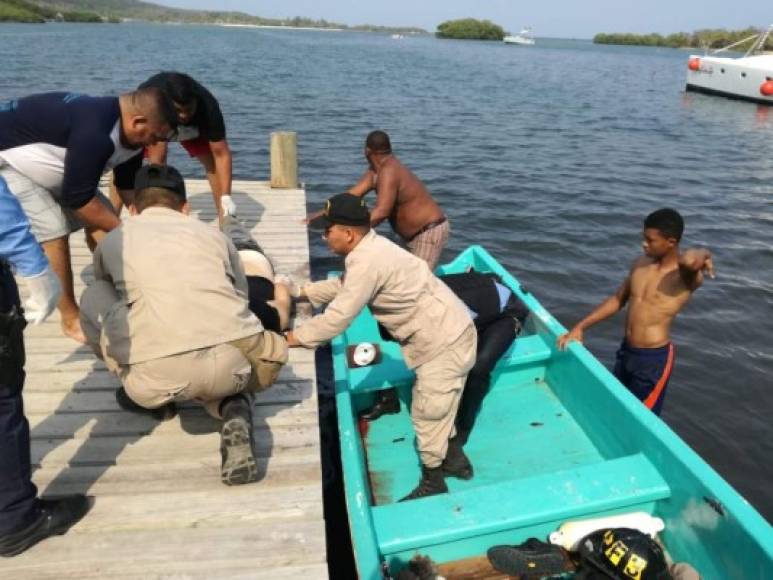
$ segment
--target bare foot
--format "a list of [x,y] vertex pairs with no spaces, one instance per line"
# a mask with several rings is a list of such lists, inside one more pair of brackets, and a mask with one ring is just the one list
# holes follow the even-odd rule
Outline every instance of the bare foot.
[[87,340],[82,330],[79,318],[75,318],[67,321],[62,320],[61,326],[64,335],[82,344],[86,344]]

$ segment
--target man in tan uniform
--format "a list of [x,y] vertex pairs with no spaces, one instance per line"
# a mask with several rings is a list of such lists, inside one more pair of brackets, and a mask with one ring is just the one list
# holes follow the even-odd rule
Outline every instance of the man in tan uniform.
[[454,422],[466,377],[475,362],[477,337],[469,311],[450,289],[434,276],[425,262],[370,229],[370,215],[364,202],[359,196],[343,193],[328,200],[325,212],[318,220],[325,226],[325,238],[332,252],[345,257],[345,274],[340,278],[307,284],[296,292],[296,297],[309,299],[315,306],[328,304],[326,311],[287,335],[289,346],[317,347],[343,332],[365,306],[369,306],[375,318],[399,341],[406,364],[416,372],[411,411],[422,465],[422,477],[418,485],[404,500],[447,492],[444,475],[466,478],[472,477],[472,468],[460,445],[449,445],[449,440],[454,434]]
[[163,411],[155,416],[169,417],[174,401],[199,400],[213,417],[224,420],[221,428],[222,480],[228,485],[248,483],[258,479],[252,436],[252,392],[270,387],[287,359],[287,345],[280,335],[265,330],[248,307],[246,279],[236,250],[221,232],[189,216],[183,179],[173,167],[148,164],[137,172],[132,217],[105,237],[94,254],[95,282],[85,290],[81,304],[81,324],[92,348],[120,378],[123,386],[115,395],[123,408],[137,412],[147,409]]

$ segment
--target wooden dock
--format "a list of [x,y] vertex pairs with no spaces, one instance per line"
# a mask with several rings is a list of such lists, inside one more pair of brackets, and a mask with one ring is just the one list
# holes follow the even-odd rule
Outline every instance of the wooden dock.
[[[66,535],[44,541],[17,558],[0,559],[0,577],[25,579],[60,578],[214,579],[221,578],[311,579],[328,577],[322,501],[319,430],[314,352],[294,348],[276,386],[257,396],[255,411],[255,435],[263,477],[258,483],[230,488],[220,483],[219,425],[195,405],[184,406],[177,418],[164,424],[120,410],[113,395],[120,383],[88,349],[61,335],[57,313],[45,323],[26,330],[27,372],[24,400],[32,436],[33,479],[44,496],[78,492],[94,497],[92,511]],[[309,277],[309,255],[306,228],[300,223],[306,212],[304,190],[273,190],[264,182],[234,182],[233,190],[240,216],[281,272],[301,281]],[[77,296],[91,280],[91,256],[80,232],[70,236]],[[214,223],[215,209],[206,181],[187,181],[192,210],[200,219]]]

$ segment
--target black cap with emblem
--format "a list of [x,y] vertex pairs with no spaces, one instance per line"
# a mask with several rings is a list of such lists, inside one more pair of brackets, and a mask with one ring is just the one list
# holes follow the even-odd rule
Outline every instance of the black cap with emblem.
[[322,215],[309,222],[310,227],[317,229],[324,229],[333,224],[356,226],[364,226],[370,224],[370,214],[364,199],[349,193],[341,193],[330,198],[327,201]]

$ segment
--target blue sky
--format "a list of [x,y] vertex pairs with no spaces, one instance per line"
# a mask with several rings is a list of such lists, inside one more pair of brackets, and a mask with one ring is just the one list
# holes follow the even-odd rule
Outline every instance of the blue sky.
[[590,38],[597,32],[667,33],[705,28],[744,28],[748,26],[764,27],[773,23],[773,0],[748,0],[736,2],[713,0],[636,0],[537,0],[531,2],[508,0],[390,0],[383,2],[354,0],[155,0],[159,3],[175,7],[217,10],[235,10],[266,17],[282,17],[303,16],[353,24],[407,25],[420,27],[433,31],[437,24],[445,20],[466,17],[489,19],[512,31],[526,25],[533,27],[535,35],[572,38]]

